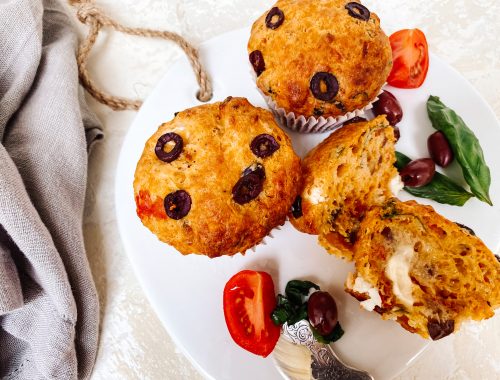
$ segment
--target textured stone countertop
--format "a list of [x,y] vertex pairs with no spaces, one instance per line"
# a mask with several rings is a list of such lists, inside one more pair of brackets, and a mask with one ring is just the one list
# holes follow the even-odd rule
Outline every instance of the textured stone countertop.
[[[138,283],[120,240],[116,221],[114,199],[114,179],[121,143],[135,116],[135,112],[115,112],[89,98],[90,104],[103,123],[106,138],[94,150],[90,158],[89,184],[84,229],[88,254],[101,302],[101,330],[100,347],[92,379],[201,379],[201,376],[175,346],[155,315]],[[404,0],[364,0],[365,5],[380,15],[383,27],[388,34],[398,29],[418,27],[426,33],[431,50],[455,68],[472,83],[500,117],[500,25],[498,19],[500,4],[499,0],[436,0],[426,1]],[[222,33],[248,25],[275,2],[271,0],[97,0],[97,5],[101,6],[110,16],[127,25],[176,31],[197,44]],[[90,74],[105,89],[121,96],[145,98],[174,61],[182,54],[172,43],[127,36],[104,30],[99,37],[89,63]],[[497,316],[481,324],[473,325],[446,339],[436,342],[397,379],[500,379],[500,316],[497,312]],[[83,37],[87,27],[79,26]]]

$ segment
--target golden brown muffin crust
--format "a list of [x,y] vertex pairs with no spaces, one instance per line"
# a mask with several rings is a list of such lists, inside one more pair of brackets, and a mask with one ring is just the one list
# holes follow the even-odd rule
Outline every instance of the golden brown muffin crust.
[[[350,1],[328,0],[280,0],[274,5],[284,12],[284,22],[274,30],[266,26],[267,11],[253,25],[248,46],[248,53],[258,50],[262,53],[266,69],[257,77],[257,84],[260,90],[288,112],[294,112],[296,115],[334,117],[362,108],[375,98],[385,82],[392,67],[392,52],[388,37],[381,31],[379,18],[372,12],[367,22],[350,16],[345,6]],[[311,78],[318,72],[329,72],[337,78],[339,85],[339,94],[329,102],[316,99],[310,89]]]
[[[288,211],[297,194],[300,181],[300,160],[293,151],[289,137],[277,126],[271,113],[260,108],[254,107],[244,98],[229,98],[223,102],[195,107],[179,113],[172,121],[162,124],[157,131],[146,143],[145,148],[136,168],[134,190],[138,214],[144,225],[157,235],[159,239],[173,246],[183,254],[196,253],[214,257],[244,252],[261,241],[275,227],[284,223]],[[246,168],[260,163],[266,172],[262,192],[253,200],[241,206],[233,200],[232,190]],[[160,136],[172,131],[182,137],[184,144],[183,151],[175,161],[168,163],[159,160],[155,153],[155,146]],[[182,189],[189,193],[192,203],[189,213],[179,221],[169,218],[165,212],[164,201],[165,195]],[[270,134],[278,143],[280,148],[267,158],[258,158],[250,149],[251,141],[260,134]]]
[[302,232],[319,235],[319,241],[329,252],[352,260],[352,246],[357,229],[366,209],[377,204],[382,204],[392,196],[390,185],[391,180],[398,175],[393,165],[395,161],[394,146],[395,142],[394,131],[383,115],[371,121],[347,125],[334,132],[306,156],[302,164],[303,184],[300,193],[302,200],[302,217],[296,218],[290,215],[290,220],[295,227]]

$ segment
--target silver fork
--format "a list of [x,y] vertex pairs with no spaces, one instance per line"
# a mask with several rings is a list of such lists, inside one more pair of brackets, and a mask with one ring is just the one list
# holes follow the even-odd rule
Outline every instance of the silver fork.
[[368,372],[356,369],[345,364],[341,361],[334,351],[331,345],[326,345],[319,342],[315,339],[307,321],[303,320],[291,326],[285,323],[282,328],[283,334],[285,338],[295,344],[304,345],[310,350],[312,359],[311,367],[313,379],[318,380],[375,380]]

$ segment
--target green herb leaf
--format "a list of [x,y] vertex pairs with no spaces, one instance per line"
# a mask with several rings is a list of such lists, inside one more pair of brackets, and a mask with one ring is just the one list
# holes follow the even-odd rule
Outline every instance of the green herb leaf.
[[[448,177],[440,173],[436,172],[432,181],[428,184],[424,186],[416,188],[417,187],[404,187],[404,190],[417,197],[431,199],[439,203],[454,205],[459,206],[463,206],[473,195],[454,182]],[[411,160],[410,158],[399,152],[396,152],[396,167],[400,170],[406,166]]]
[[392,198],[384,205],[382,215],[382,219],[389,219],[394,217],[395,216],[399,215],[399,212],[396,207],[395,202]]
[[298,306],[303,303],[303,298],[309,294],[309,290],[312,288],[319,290],[320,288],[319,286],[309,281],[292,280],[287,283],[285,291],[287,297],[290,302]]
[[286,296],[278,294],[277,299],[277,305],[271,315],[273,322],[277,325],[281,325],[286,322],[288,325],[292,325],[303,319],[307,319],[307,302],[304,302],[304,297],[308,295],[310,289],[313,288],[320,290],[319,286],[309,281],[292,280],[288,282],[285,290]]
[[296,310],[295,314],[294,314],[287,320],[288,325],[292,325],[302,320],[306,320],[308,319],[307,306],[307,302],[305,302]]
[[275,325],[280,326],[286,322],[288,318],[288,315],[286,310],[282,308],[276,307],[273,311],[271,315],[272,320]]
[[476,136],[457,113],[442,103],[438,97],[434,96],[430,96],[427,103],[427,111],[434,128],[444,133],[463,172],[464,178],[469,185],[473,194],[482,201],[492,205],[492,202],[489,195],[489,189],[491,182],[490,171],[485,161],[482,149]]
[[404,154],[397,151],[395,152],[396,156],[396,161],[394,165],[399,171],[403,169],[410,161],[411,163],[411,158],[410,158]]
[[278,294],[277,299],[277,305],[271,314],[271,318],[276,325],[281,325],[288,321],[296,312],[295,308],[288,300],[284,295]]
[[307,307],[307,301],[299,305],[294,305],[283,295],[279,294],[277,298],[277,304],[276,308],[272,311],[271,318],[275,325],[281,325],[286,322],[288,325],[292,325],[302,320],[308,320]]
[[338,340],[344,335],[344,331],[341,326],[339,322],[338,321],[335,327],[331,334],[327,336],[323,336],[315,329],[310,325],[311,330],[313,334],[313,335],[317,341],[324,344],[328,344],[334,342]]

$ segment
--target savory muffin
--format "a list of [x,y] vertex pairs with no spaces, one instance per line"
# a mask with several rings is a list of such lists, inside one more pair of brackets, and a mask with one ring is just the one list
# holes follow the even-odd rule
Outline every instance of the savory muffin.
[[[360,222],[366,210],[373,205],[380,205],[393,196],[391,186],[400,183],[399,175],[394,166],[395,158],[394,144],[395,144],[394,130],[383,115],[371,121],[350,124],[334,132],[306,156],[302,164],[303,182],[299,197],[294,204],[290,220],[298,230],[306,233],[319,235],[319,242],[328,252],[352,260],[352,245],[355,241]],[[396,192],[400,189],[392,189]]]
[[277,125],[269,111],[254,107],[244,98],[228,98],[224,102],[198,106],[179,113],[169,122],[162,124],[154,135],[148,140],[135,172],[134,191],[138,215],[144,224],[161,240],[173,246],[183,254],[195,253],[214,257],[244,252],[258,243],[275,227],[284,223],[288,211],[297,194],[300,181],[300,161],[294,152],[289,138]]
[[262,93],[287,113],[292,112],[298,115],[321,117],[337,117],[365,107],[376,98],[387,78],[392,66],[392,54],[389,40],[380,27],[380,22],[378,16],[356,1],[336,0],[278,0],[274,7],[259,18],[253,25],[248,45],[249,58],[257,76],[257,84]]
[[397,320],[406,330],[434,340],[442,338],[457,330],[464,320],[481,320],[494,316],[494,308],[500,307],[500,264],[495,256],[471,230],[446,219],[434,211],[432,207],[420,205],[413,201],[401,202],[393,198],[381,207],[375,207],[368,211],[361,225],[354,248],[356,275],[351,275],[346,284],[347,291],[359,300],[365,308],[375,310],[385,319]]

